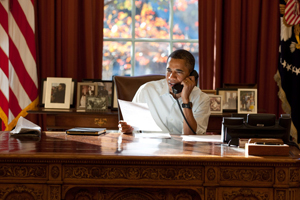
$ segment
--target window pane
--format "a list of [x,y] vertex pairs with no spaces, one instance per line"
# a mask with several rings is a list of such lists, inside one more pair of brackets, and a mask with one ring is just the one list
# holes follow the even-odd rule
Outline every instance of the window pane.
[[174,4],[173,8],[174,12],[174,19],[173,26],[174,24],[173,31],[173,39],[198,39],[198,0],[174,0]]
[[131,0],[105,0],[104,3],[104,16],[103,33],[104,37],[115,38],[130,38],[131,36],[131,24],[132,20],[131,15],[132,6],[131,4]]
[[[107,80],[111,80],[114,75],[134,76],[148,74],[165,74],[167,58],[169,54],[170,44],[173,44],[172,50],[181,49],[189,50],[195,56],[196,62],[195,69],[199,72],[198,39],[198,0],[108,0],[104,0],[104,21],[103,64],[103,70],[102,79]],[[169,18],[173,11],[173,38],[170,38],[170,24],[171,20]],[[175,39],[180,39],[181,42],[173,43]],[[193,39],[188,42],[184,42],[185,39]],[[136,16],[132,19],[131,17],[132,13]],[[159,41],[155,39],[165,39]],[[133,30],[135,34],[131,34]],[[135,10],[135,13],[130,12]]]
[[104,41],[103,44],[103,60],[102,67],[103,65],[102,74],[102,79],[105,80],[112,80],[112,76],[115,75],[125,75],[129,76],[131,73],[131,49],[132,43],[130,42],[120,42],[108,41]]
[[136,7],[136,11],[135,20],[136,20],[135,27],[135,32],[136,38],[150,38],[169,39],[169,34],[170,30],[169,25],[169,1],[167,0],[160,1],[156,0],[155,1],[143,0],[136,0],[135,3]]
[[169,43],[148,42],[137,42],[136,44],[135,61],[134,75],[153,74],[165,74],[166,70],[166,63],[169,52],[168,53]]
[[198,43],[174,43],[173,46],[173,51],[179,49],[184,49],[191,52],[195,58],[195,68],[194,68],[199,74],[199,48]]

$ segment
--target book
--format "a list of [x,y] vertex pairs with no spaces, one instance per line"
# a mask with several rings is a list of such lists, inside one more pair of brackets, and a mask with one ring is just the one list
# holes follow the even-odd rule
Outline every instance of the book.
[[106,128],[91,128],[75,127],[77,128],[73,128],[66,130],[66,134],[73,135],[100,135],[106,132]]
[[31,136],[40,136],[41,134],[41,127],[24,118],[21,116],[18,120],[18,121],[15,127],[11,132],[10,130],[10,135],[15,136],[20,134],[24,136],[26,135]]

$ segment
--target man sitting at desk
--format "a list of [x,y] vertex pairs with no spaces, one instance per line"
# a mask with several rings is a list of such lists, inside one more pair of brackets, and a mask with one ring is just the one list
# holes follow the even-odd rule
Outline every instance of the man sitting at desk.
[[[181,49],[182,50],[177,50],[170,54],[167,60],[166,73],[166,78],[161,80],[148,82],[140,87],[133,98],[132,102],[147,103],[150,111],[157,125],[161,128],[163,132],[168,132],[171,134],[185,134],[187,135],[196,133],[197,134],[204,134],[206,131],[210,114],[209,96],[201,91],[196,85],[196,81],[194,76],[190,76],[190,73],[194,70],[195,60],[194,56],[188,51]],[[130,133],[134,130],[130,125],[123,121],[119,121],[119,130],[124,133]],[[172,87],[178,83],[184,86],[181,93],[173,94]],[[177,98],[182,108],[183,112],[188,123],[188,125],[184,119],[176,101]],[[193,128],[193,131],[189,128]]]

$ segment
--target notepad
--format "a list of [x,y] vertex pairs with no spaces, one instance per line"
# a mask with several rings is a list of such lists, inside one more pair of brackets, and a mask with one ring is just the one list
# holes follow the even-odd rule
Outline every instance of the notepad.
[[106,132],[106,128],[91,128],[75,127],[77,128],[73,128],[66,130],[66,134],[73,135],[100,135]]

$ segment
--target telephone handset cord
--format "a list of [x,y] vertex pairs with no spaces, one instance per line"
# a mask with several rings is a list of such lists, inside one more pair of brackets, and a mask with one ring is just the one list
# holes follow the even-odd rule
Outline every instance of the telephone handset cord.
[[196,135],[196,132],[192,129],[185,116],[183,112],[179,102],[177,98],[176,100],[178,105],[184,119],[187,124],[192,132]]

